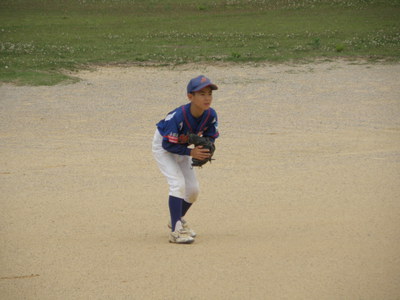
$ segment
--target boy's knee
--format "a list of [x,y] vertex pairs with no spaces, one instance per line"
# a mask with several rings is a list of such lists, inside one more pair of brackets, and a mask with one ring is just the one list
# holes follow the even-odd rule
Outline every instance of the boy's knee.
[[187,202],[192,203],[193,203],[198,199],[199,191],[199,187],[197,186],[193,188],[192,188],[188,191],[187,192]]

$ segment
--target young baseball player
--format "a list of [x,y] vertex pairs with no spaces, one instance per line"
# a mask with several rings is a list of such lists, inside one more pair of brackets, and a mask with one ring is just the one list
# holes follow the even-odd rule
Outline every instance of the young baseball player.
[[212,100],[212,91],[219,88],[206,77],[202,75],[190,80],[187,86],[187,96],[190,102],[175,109],[167,114],[166,118],[157,123],[157,128],[153,139],[152,148],[153,154],[162,173],[166,176],[169,187],[169,200],[170,222],[171,231],[169,239],[170,243],[188,244],[193,242],[196,235],[183,218],[193,203],[197,200],[199,192],[199,184],[196,177],[195,171],[192,165],[192,159],[202,160],[210,158],[210,151],[201,146],[193,147],[189,147],[189,134],[194,134],[205,137],[213,142],[219,136],[217,115],[215,111],[211,106]]

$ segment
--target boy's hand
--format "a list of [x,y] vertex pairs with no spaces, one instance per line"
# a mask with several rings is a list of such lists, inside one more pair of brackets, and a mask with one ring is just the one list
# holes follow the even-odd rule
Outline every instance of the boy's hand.
[[211,154],[209,149],[204,149],[203,146],[197,146],[191,150],[190,156],[195,159],[202,160],[204,160],[210,158]]

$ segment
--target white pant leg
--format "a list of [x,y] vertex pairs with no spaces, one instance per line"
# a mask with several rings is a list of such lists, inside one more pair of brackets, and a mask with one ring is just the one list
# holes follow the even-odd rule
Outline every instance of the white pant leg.
[[185,156],[179,163],[181,169],[184,176],[185,182],[185,197],[184,199],[186,202],[193,203],[197,200],[199,193],[199,183],[196,177],[195,171],[193,167],[191,165],[192,161],[190,156]]
[[167,151],[162,147],[162,137],[156,128],[153,140],[152,148],[153,154],[162,173],[166,176],[169,187],[169,195],[184,199],[185,201],[193,203],[197,198],[199,191],[199,185],[194,171],[191,165],[191,158],[190,156],[174,154]]

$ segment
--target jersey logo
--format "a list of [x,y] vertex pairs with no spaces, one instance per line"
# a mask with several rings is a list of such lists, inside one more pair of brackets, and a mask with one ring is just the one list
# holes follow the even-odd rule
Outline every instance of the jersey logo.
[[166,136],[163,137],[167,138],[170,143],[178,143],[178,135],[176,133],[170,132],[170,134]]
[[172,119],[176,113],[176,112],[173,113],[168,115],[165,119],[165,121],[168,121]]

